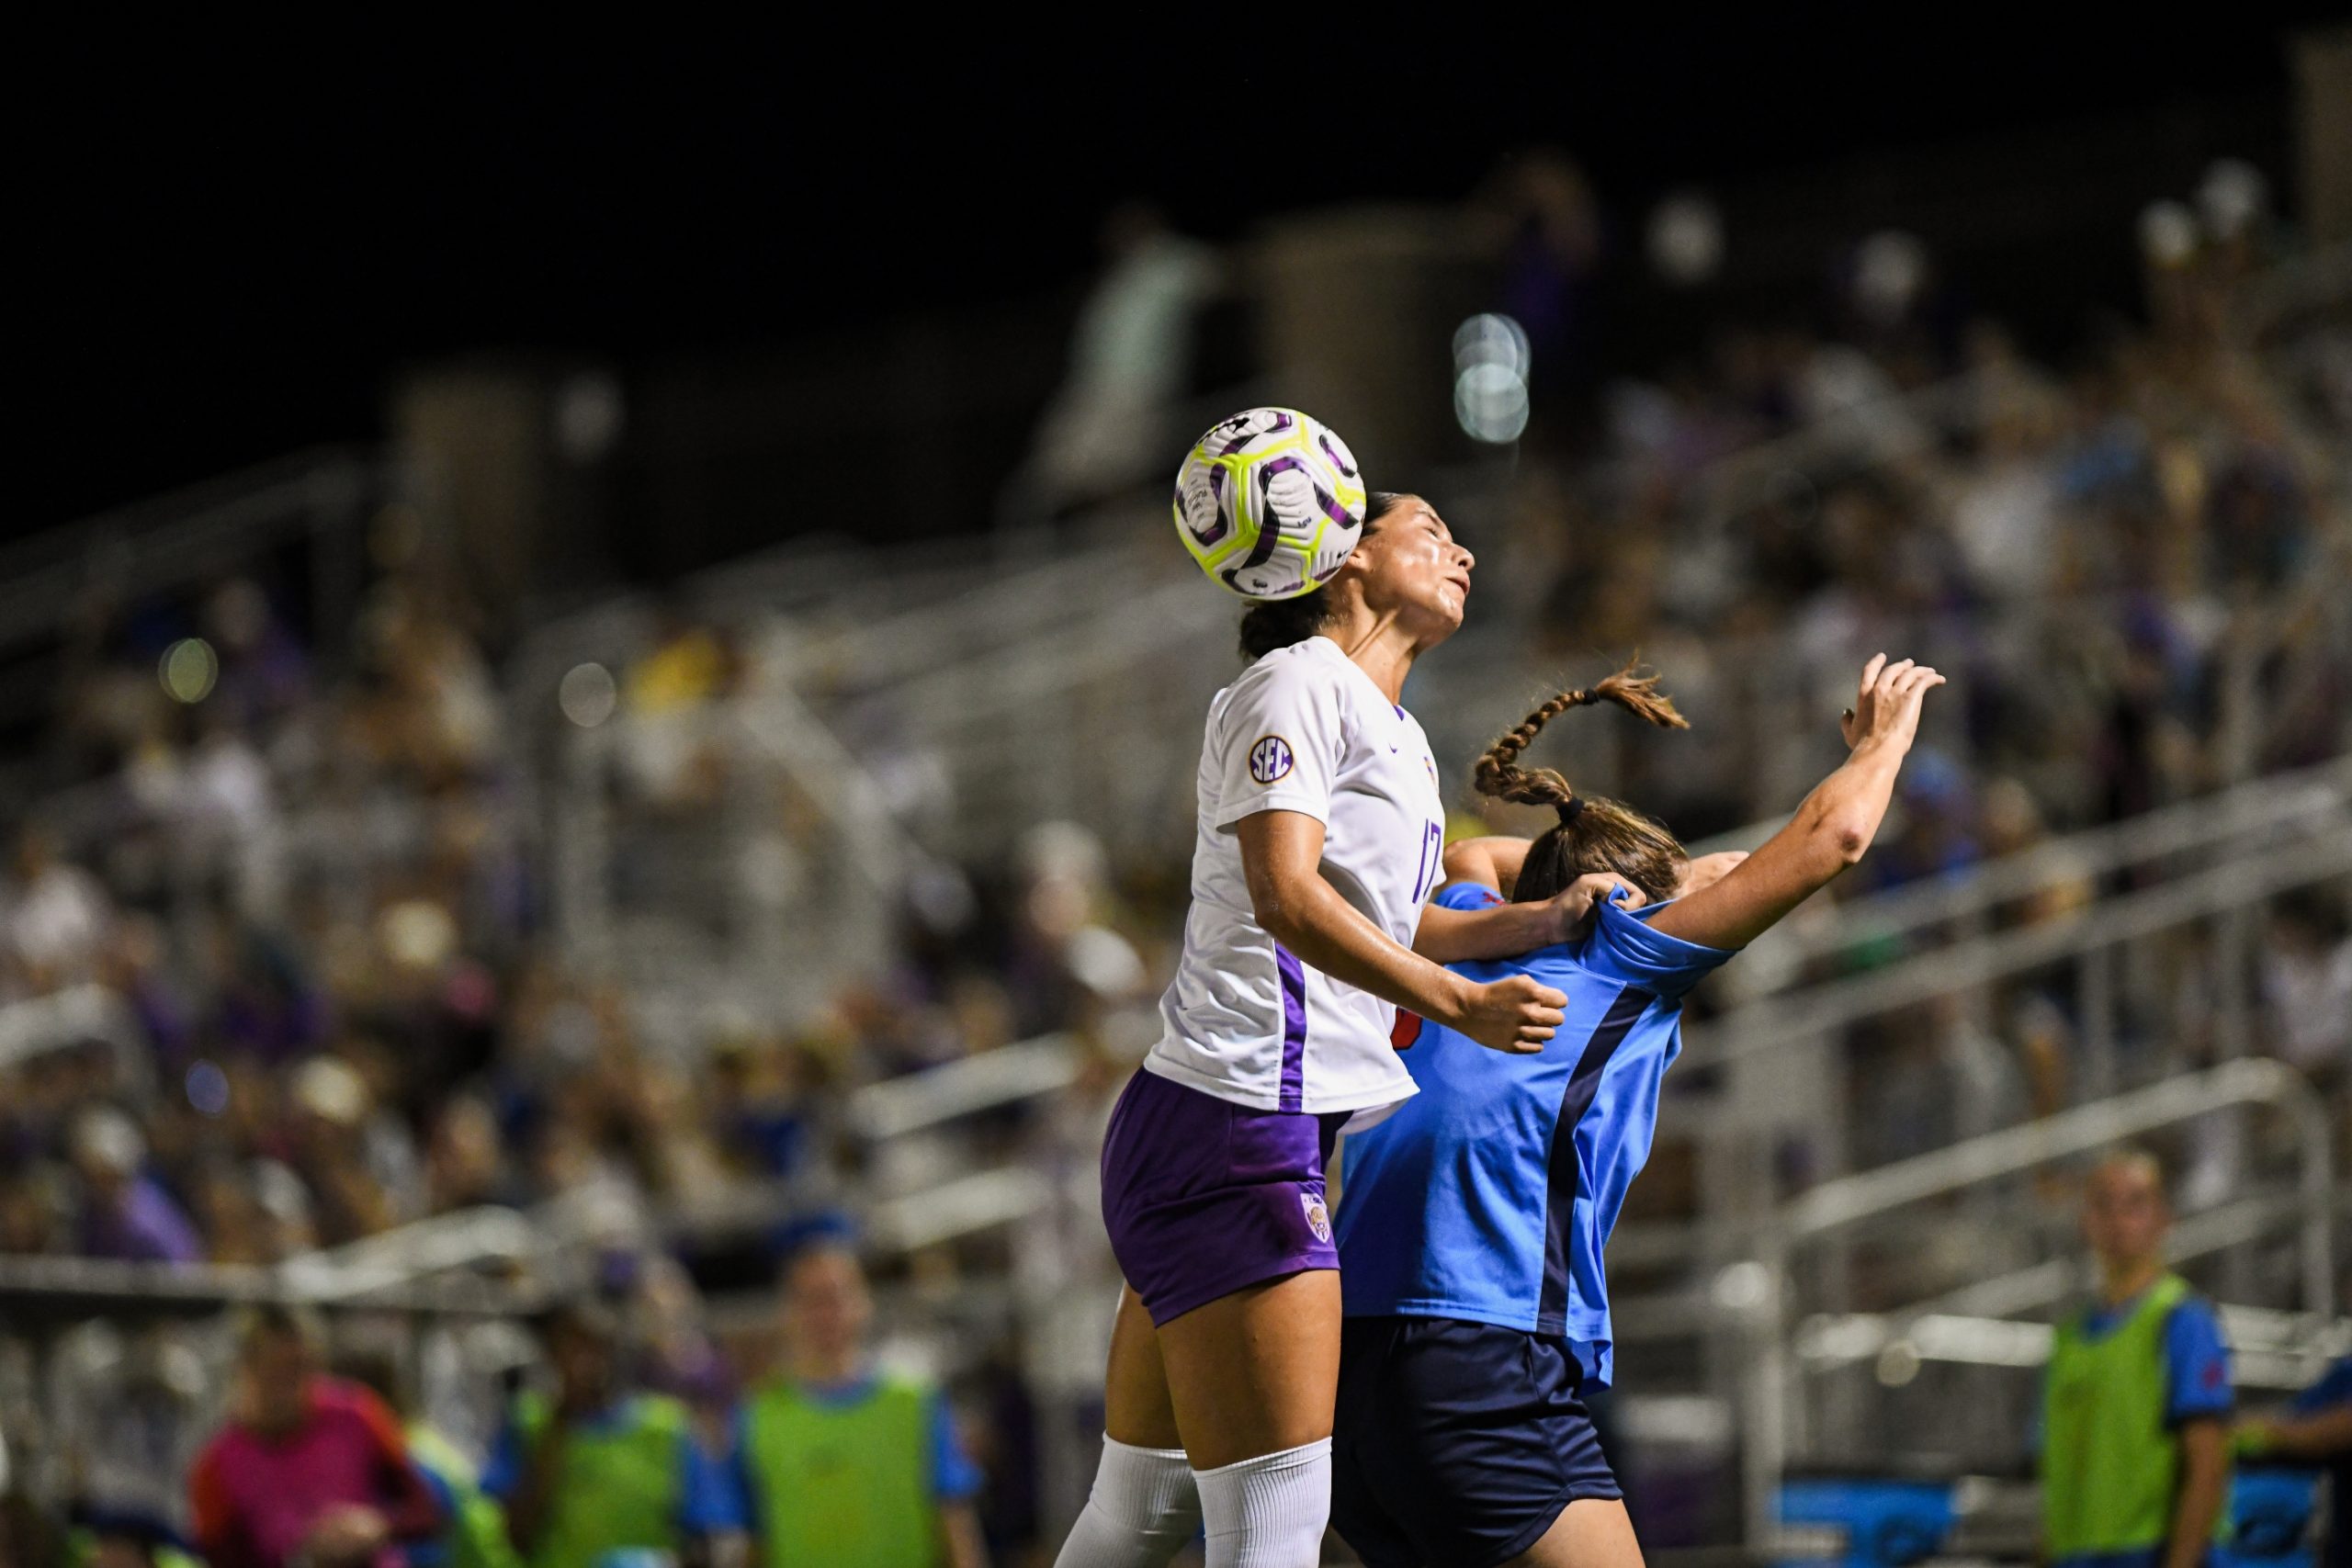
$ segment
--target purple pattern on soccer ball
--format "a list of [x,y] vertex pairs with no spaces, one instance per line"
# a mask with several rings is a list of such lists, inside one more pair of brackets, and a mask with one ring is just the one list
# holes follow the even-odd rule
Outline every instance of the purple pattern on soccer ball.
[[1278,531],[1282,526],[1283,519],[1273,514],[1271,503],[1272,481],[1282,474],[1294,471],[1306,471],[1306,465],[1303,459],[1294,455],[1285,455],[1260,465],[1253,472],[1252,479],[1259,494],[1266,498],[1269,503],[1264,509],[1268,521]]
[[1213,547],[1227,536],[1231,525],[1216,493],[1221,490],[1222,470],[1211,469],[1204,486],[1191,473],[1180,478],[1176,496],[1177,514],[1187,531],[1202,547]]
[[1358,476],[1351,455],[1331,432],[1325,430],[1318,432],[1317,440],[1326,457],[1343,478],[1353,479]]
[[1338,499],[1318,486],[1316,491],[1317,499],[1324,513],[1330,522],[1343,528],[1359,526],[1358,521]]
[[1220,431],[1228,426],[1234,427],[1235,432],[1216,455],[1221,457],[1232,456],[1263,434],[1282,433],[1290,429],[1293,423],[1289,415],[1280,411],[1260,410],[1226,421]]

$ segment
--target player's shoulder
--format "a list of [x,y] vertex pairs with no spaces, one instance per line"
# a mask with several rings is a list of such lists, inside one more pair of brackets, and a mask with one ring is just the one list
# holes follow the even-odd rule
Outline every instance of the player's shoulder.
[[1213,709],[1217,716],[1262,716],[1273,712],[1295,714],[1311,710],[1334,716],[1352,729],[1359,690],[1340,660],[1314,648],[1315,638],[1261,654],[1219,694]]
[[2165,1310],[2165,1324],[2168,1335],[2186,1339],[2220,1341],[2222,1334],[2218,1309],[2211,1301],[2184,1285]]
[[1258,657],[1238,676],[1229,690],[1303,687],[1335,691],[1351,689],[1342,657],[1336,657],[1328,639],[1312,637],[1269,651]]

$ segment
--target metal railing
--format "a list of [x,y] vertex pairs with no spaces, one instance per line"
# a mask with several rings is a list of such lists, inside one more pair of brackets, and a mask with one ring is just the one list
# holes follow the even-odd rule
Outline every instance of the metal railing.
[[[2352,873],[2352,763],[2338,762],[2302,781],[2300,811],[2264,822],[2246,818],[2233,829],[2228,803],[2217,807],[2217,823],[2196,842],[2207,850],[2257,832],[2269,840],[2263,847],[2169,883],[2132,890],[2015,930],[1984,932],[1869,973],[1752,1000],[1690,1032],[1692,1063],[1727,1062],[1825,1036],[1858,1021],[2087,953]],[[1809,945],[1818,953],[1858,946],[1874,935],[1985,910],[2016,894],[1979,896],[1965,884],[1947,891],[1931,888],[1897,896],[1912,907],[1887,921],[1882,909],[1838,920]],[[2065,850],[2054,847],[2018,870],[2027,876],[2064,871]]]
[[1826,1182],[1781,1208],[1764,1229],[1751,1268],[1760,1270],[1754,1288],[1724,1293],[1746,1303],[1747,1367],[1741,1392],[1744,1482],[1750,1541],[1772,1540],[1775,1499],[1792,1449],[1804,1447],[1795,1392],[1796,1348],[1784,1314],[1796,1257],[1809,1245],[1881,1215],[2084,1156],[2135,1136],[2242,1105],[2270,1108],[2285,1116],[2293,1131],[2300,1177],[2292,1219],[2299,1230],[2302,1291],[2307,1310],[2325,1315],[2333,1309],[2333,1172],[2327,1110],[2307,1081],[2275,1062],[2247,1059],[1965,1142],[1897,1164]]

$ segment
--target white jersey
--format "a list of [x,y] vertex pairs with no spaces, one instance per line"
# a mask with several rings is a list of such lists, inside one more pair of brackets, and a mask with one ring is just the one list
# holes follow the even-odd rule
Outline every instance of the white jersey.
[[1326,825],[1321,873],[1342,896],[1398,943],[1409,946],[1442,859],[1444,815],[1434,762],[1422,728],[1329,638],[1317,637],[1263,656],[1211,702],[1197,780],[1198,823],[1183,952],[1176,976],[1161,1000],[1163,1036],[1145,1060],[1146,1070],[1225,1100],[1261,1109],[1321,1113],[1365,1110],[1399,1103],[1416,1089],[1390,1040],[1397,1011],[1390,1003],[1304,964],[1256,923],[1235,828],[1243,818],[1272,808],[1303,813]]

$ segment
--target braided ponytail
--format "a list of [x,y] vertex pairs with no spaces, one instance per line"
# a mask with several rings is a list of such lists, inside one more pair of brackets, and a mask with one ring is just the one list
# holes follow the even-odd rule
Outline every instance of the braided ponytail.
[[1554,807],[1559,821],[1531,845],[1512,893],[1515,902],[1549,898],[1586,872],[1613,872],[1638,887],[1654,902],[1673,897],[1688,858],[1682,847],[1662,826],[1616,801],[1577,795],[1563,774],[1552,768],[1523,769],[1518,759],[1548,723],[1573,708],[1609,701],[1658,728],[1689,728],[1671,699],[1657,692],[1657,674],[1638,675],[1638,658],[1589,688],[1560,693],[1537,708],[1478,758],[1474,777],[1478,793],[1495,799]]
[[1614,703],[1650,723],[1663,728],[1688,728],[1688,722],[1676,709],[1671,699],[1657,693],[1657,674],[1637,675],[1638,658],[1592,687],[1561,693],[1541,705],[1482,755],[1476,765],[1475,781],[1479,794],[1515,803],[1554,806],[1566,821],[1583,808],[1565,776],[1552,769],[1524,770],[1518,765],[1518,757],[1548,723],[1572,708],[1604,701]]

